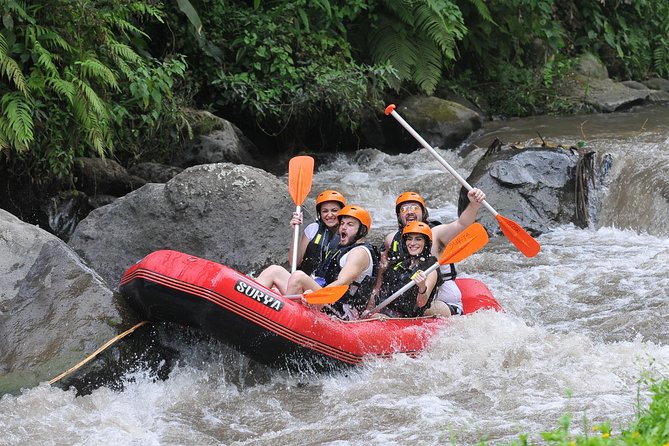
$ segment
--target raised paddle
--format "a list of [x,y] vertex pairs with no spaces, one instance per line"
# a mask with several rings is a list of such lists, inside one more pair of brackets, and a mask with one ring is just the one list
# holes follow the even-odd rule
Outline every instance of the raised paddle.
[[[309,156],[295,156],[289,162],[289,169],[288,180],[289,192],[296,206],[296,213],[299,214],[303,203],[311,188],[314,165],[314,159]],[[296,225],[294,229],[293,240],[293,246],[291,268],[291,272],[295,272],[297,268],[297,253],[298,247],[300,226]]]
[[[493,215],[496,219],[503,233],[522,253],[528,257],[534,257],[540,250],[540,244],[516,222],[505,217],[498,213],[485,199],[482,203]],[[395,110],[396,106],[390,103],[385,110],[385,114],[393,116],[413,137],[437,159],[467,190],[474,188],[460,175],[411,127]]]
[[295,299],[299,299],[303,297],[308,304],[328,304],[333,303],[339,300],[349,288],[348,284],[335,286],[325,287],[309,293],[290,295],[284,295],[283,298]]
[[[488,235],[484,227],[479,223],[473,223],[464,230],[448,243],[438,261],[423,271],[427,275],[438,268],[441,265],[458,262],[463,260],[483,247],[488,241]],[[411,288],[417,284],[412,280],[384,300],[370,311],[363,313],[362,318],[370,317],[387,306]]]

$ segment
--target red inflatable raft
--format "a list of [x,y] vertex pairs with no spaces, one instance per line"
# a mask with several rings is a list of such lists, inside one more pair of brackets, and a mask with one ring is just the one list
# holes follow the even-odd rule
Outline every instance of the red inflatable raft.
[[[427,346],[432,336],[447,319],[430,317],[402,319],[343,321],[312,309],[265,288],[247,276],[227,266],[176,251],[162,250],[150,254],[127,270],[121,281],[120,290],[131,306],[140,316],[154,322],[172,322],[201,330],[217,338],[258,362],[277,368],[326,370],[360,363],[365,357],[387,357],[398,352],[414,356]],[[485,285],[474,279],[455,279],[462,292],[465,314],[482,309],[502,309]]]

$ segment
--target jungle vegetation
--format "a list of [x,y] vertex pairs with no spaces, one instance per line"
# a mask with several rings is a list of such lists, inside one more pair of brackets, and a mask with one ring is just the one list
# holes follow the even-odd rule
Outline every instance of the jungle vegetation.
[[494,0],[162,0],[0,0],[0,164],[11,174],[27,174],[33,182],[55,177],[70,183],[73,160],[81,156],[112,157],[126,164],[144,160],[165,161],[192,132],[184,111],[189,107],[209,110],[232,121],[246,131],[272,139],[272,151],[309,147],[312,134],[336,148],[338,135],[352,135],[367,118],[378,115],[385,102],[412,94],[439,95],[458,93],[496,115],[521,116],[542,113],[569,113],[573,107],[558,98],[555,89],[577,56],[589,51],[603,59],[612,78],[641,80],[654,76],[669,77],[669,3],[664,0]]

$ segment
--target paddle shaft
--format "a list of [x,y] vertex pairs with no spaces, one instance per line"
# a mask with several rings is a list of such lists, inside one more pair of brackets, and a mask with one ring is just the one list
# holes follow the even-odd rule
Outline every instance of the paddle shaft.
[[[293,238],[293,247],[292,256],[291,269],[291,273],[296,271],[297,267],[298,247],[300,236],[299,231],[300,233],[300,225],[295,225],[294,229]],[[301,206],[298,204],[295,212],[299,215],[301,211]]]
[[[401,288],[390,296],[388,297],[375,307],[369,312],[368,316],[372,316],[390,304],[399,297],[415,285],[416,285],[416,282],[412,280],[406,284]],[[437,269],[440,265],[439,261],[435,263],[429,267],[424,271],[425,275],[429,275],[433,271]]]
[[[469,192],[473,188],[457,171],[450,166],[446,160],[436,152],[432,146],[419,134],[393,109],[390,113],[409,133],[441,163]],[[498,213],[487,201],[483,200],[481,204],[496,217]]]

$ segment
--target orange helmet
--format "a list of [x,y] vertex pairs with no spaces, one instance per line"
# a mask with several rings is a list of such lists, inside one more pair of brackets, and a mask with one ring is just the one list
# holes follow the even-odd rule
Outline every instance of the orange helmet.
[[371,228],[371,216],[368,211],[360,206],[354,205],[347,205],[338,212],[337,217],[340,221],[342,217],[347,216],[357,219],[365,229],[365,233],[359,237],[365,236],[364,234],[368,233]]
[[416,202],[420,204],[422,208],[422,219],[424,222],[428,220],[428,211],[425,202],[420,194],[413,192],[408,191],[403,193],[399,195],[396,201],[396,214],[398,218],[398,222],[401,229],[402,223],[399,217],[400,212],[399,212],[401,205],[407,202]]
[[432,233],[431,229],[427,223],[416,221],[410,221],[404,228],[402,232],[402,238],[405,243],[408,236],[408,234],[420,234],[424,236],[425,240],[425,245],[422,251],[419,256],[424,256],[426,257],[430,255],[432,244]]
[[422,235],[426,236],[429,241],[432,241],[432,232],[430,226],[423,222],[414,221],[410,221],[404,228],[402,232],[403,236],[412,233],[422,234]]
[[340,204],[342,208],[346,205],[346,201],[344,196],[340,192],[333,190],[325,190],[318,195],[316,201],[316,207],[318,214],[320,211],[320,207],[324,202],[331,201],[336,202]]

